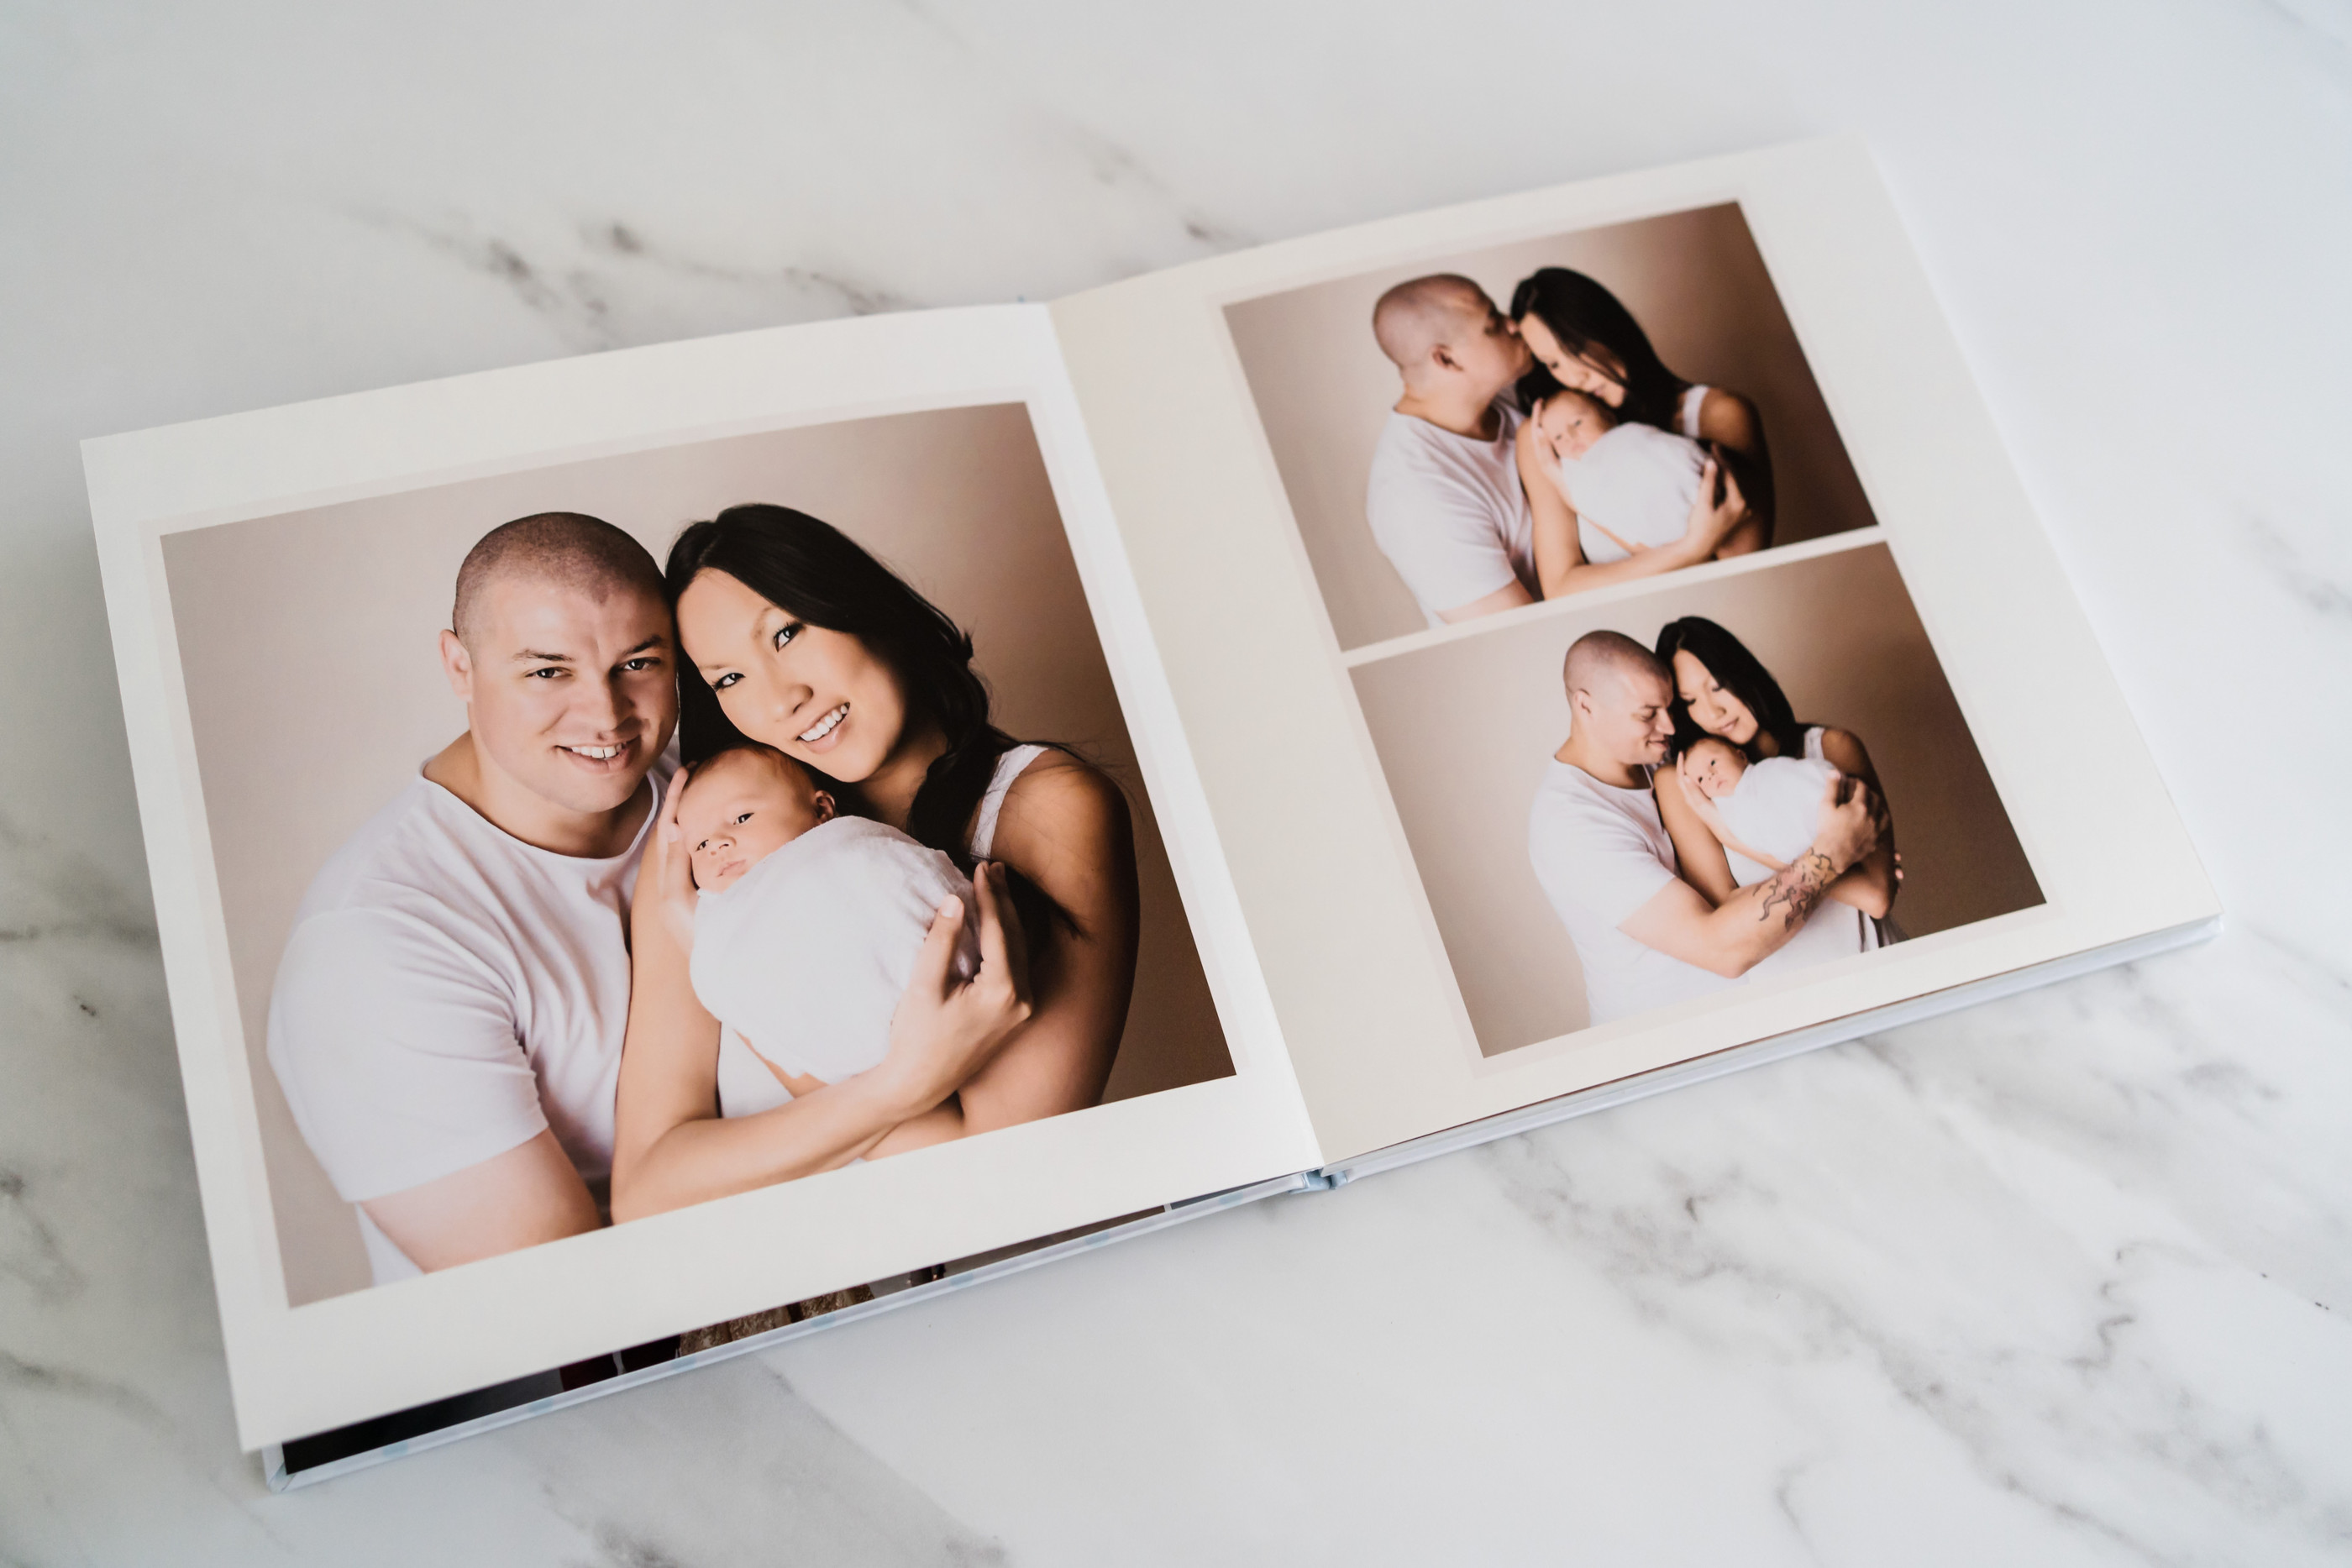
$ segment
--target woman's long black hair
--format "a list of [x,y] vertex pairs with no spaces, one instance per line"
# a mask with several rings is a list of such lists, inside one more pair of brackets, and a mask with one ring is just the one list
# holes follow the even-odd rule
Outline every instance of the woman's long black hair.
[[[806,624],[855,636],[894,672],[901,685],[908,722],[927,719],[940,729],[948,748],[931,763],[911,805],[906,831],[919,842],[945,852],[968,873],[972,863],[964,831],[990,783],[999,757],[1017,742],[990,722],[990,695],[972,662],[973,642],[952,620],[853,540],[823,520],[772,504],[738,505],[686,528],[672,546],[664,577],[672,611],[689,584],[706,569],[724,572]],[[749,739],[728,718],[714,690],[680,659],[680,758],[690,766]],[[1025,931],[1040,936],[1058,911],[1036,884],[1013,872],[1008,884]],[[820,778],[839,798],[843,781]]]
[[[1671,670],[1675,653],[1688,652],[1704,665],[1720,687],[1745,705],[1758,721],[1759,734],[1771,734],[1782,757],[1802,757],[1808,726],[1796,719],[1788,698],[1770,673],[1737,637],[1712,621],[1692,615],[1671,622],[1658,633],[1655,654]],[[1704,732],[1690,717],[1687,704],[1676,694],[1670,709],[1675,727],[1674,752],[1680,756]],[[1751,761],[1761,759],[1753,737],[1746,748]]]
[[[1638,321],[1607,287],[1585,275],[1564,267],[1542,267],[1519,283],[1513,292],[1509,314],[1516,322],[1532,314],[1542,320],[1569,355],[1589,359],[1592,349],[1601,349],[1624,366],[1625,399],[1618,417],[1672,430],[1684,382],[1664,366]],[[1547,367],[1538,362],[1517,386],[1521,406],[1528,409],[1561,386]]]

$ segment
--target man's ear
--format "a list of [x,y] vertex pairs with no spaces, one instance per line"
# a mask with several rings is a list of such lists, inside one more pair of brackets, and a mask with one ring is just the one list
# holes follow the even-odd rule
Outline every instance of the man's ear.
[[1442,342],[1433,346],[1430,351],[1431,362],[1438,371],[1448,372],[1459,371],[1461,367],[1459,360],[1453,352],[1450,345]]
[[439,653],[446,676],[454,694],[462,701],[471,703],[471,664],[469,653],[455,632],[444,629],[439,634]]
[[836,803],[829,792],[820,789],[814,792],[813,799],[816,808],[819,823],[831,821],[836,814]]

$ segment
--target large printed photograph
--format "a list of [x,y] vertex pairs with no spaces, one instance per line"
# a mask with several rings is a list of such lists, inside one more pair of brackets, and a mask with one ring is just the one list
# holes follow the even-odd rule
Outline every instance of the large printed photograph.
[[1027,410],[1016,403],[886,415],[610,456],[166,535],[161,547],[288,1294],[294,1306],[763,1186],[1230,1074],[1234,1071]]
[[1226,306],[1225,321],[1333,631],[1342,651],[1874,525],[1873,514],[1760,251],[1737,204],[1724,204],[1502,246],[1413,259]]
[[1806,984],[1864,964],[1895,943],[1929,939],[2042,904],[2042,887],[1886,546],[1874,539],[1536,616],[1358,664],[1351,673],[1367,727],[1482,1055],[1490,1056],[1626,1020],[1654,1022],[1760,987]]

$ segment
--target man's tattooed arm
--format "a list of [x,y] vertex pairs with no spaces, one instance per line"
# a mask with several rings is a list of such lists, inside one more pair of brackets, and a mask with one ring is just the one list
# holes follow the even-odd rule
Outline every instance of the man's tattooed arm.
[[1828,857],[1817,850],[1809,850],[1794,862],[1758,886],[1760,895],[1756,901],[1759,924],[1780,918],[1784,928],[1792,931],[1804,923],[1838,873]]

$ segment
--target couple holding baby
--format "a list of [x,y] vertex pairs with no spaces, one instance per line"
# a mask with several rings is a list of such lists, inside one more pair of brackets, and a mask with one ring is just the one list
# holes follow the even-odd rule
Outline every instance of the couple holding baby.
[[1570,711],[1570,732],[1548,766],[1528,813],[1530,866],[1579,953],[1592,1025],[1703,997],[1748,979],[1874,949],[1895,936],[1888,915],[1902,877],[1891,812],[1866,749],[1851,731],[1800,722],[1779,683],[1736,635],[1695,615],[1667,623],[1653,650],[1612,630],[1589,632],[1570,645],[1562,673]]
[[1378,439],[1366,495],[1370,531],[1433,627],[1761,549],[1771,543],[1774,512],[1770,462],[1756,408],[1736,392],[1689,382],[1665,368],[1639,323],[1607,287],[1569,268],[1544,267],[1518,284],[1507,316],[1472,279],[1454,275],[1425,276],[1389,288],[1374,307],[1374,337],[1400,375],[1402,391]]
[[540,514],[493,529],[466,558],[440,658],[468,727],[328,862],[299,908],[271,998],[268,1052],[302,1134],[359,1220],[378,1283],[940,1141],[1098,1102],[1126,1018],[1139,942],[1130,821],[1117,786],[1064,750],[1018,744],[992,725],[968,636],[856,544],[819,520],[778,507],[741,506],[686,529],[663,570],[620,528],[575,513]]

